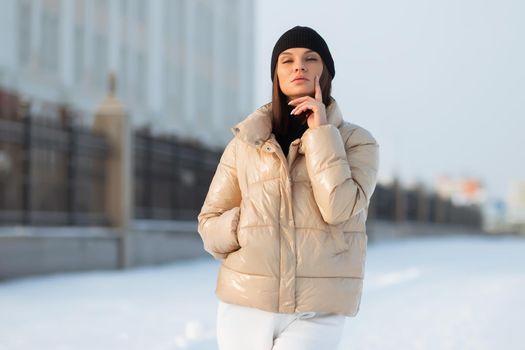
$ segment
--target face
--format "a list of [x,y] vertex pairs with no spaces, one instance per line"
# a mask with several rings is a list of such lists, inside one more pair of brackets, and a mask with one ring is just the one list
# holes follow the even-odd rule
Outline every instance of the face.
[[316,52],[306,48],[291,48],[282,52],[279,56],[277,62],[276,70],[280,88],[283,93],[287,96],[289,100],[307,95],[314,96],[315,92],[315,75],[321,76],[323,69],[323,63],[320,55]]

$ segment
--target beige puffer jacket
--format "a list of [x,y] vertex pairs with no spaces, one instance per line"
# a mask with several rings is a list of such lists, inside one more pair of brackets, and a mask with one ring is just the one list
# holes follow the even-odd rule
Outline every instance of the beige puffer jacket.
[[353,316],[357,314],[360,305],[363,283],[367,242],[365,223],[370,199],[376,187],[379,145],[367,130],[357,125],[344,121],[336,102],[334,98],[326,110],[328,124],[306,130],[301,138],[292,141],[287,159],[271,130],[271,103],[262,106],[232,129],[235,135],[225,148],[198,218],[198,230],[207,251],[222,262],[219,273],[216,294],[223,301],[273,312],[288,313],[312,311],[321,312],[332,312]]

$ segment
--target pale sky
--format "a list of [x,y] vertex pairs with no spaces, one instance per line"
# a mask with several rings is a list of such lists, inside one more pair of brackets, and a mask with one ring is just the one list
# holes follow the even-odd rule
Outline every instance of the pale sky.
[[295,25],[310,26],[320,33],[327,42],[335,62],[336,73],[331,93],[340,105],[345,119],[363,126],[375,136],[380,145],[380,181],[389,179],[396,173],[405,184],[420,180],[431,186],[439,174],[474,177],[483,181],[489,196],[505,197],[511,180],[525,180],[525,20],[525,2],[518,0],[484,0],[396,1],[381,0],[371,1],[298,1],[256,0],[256,71],[255,108],[271,99],[270,59],[273,46],[281,34]]

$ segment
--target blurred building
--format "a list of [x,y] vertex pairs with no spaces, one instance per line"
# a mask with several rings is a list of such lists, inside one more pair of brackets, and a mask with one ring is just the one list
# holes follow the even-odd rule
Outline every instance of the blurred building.
[[508,204],[507,219],[512,228],[525,233],[525,180],[519,181],[516,180],[511,183],[507,202]]
[[471,178],[465,178],[461,177],[457,178],[442,175],[437,180],[436,188],[439,195],[444,198],[450,198],[454,204],[460,205],[481,204],[485,201],[485,192],[481,182],[479,179]]
[[253,109],[254,19],[254,0],[3,0],[0,7],[0,87],[16,92],[31,100],[33,109],[44,108],[49,103],[66,104],[82,113],[81,124],[91,124],[94,109],[106,93],[108,71],[114,71],[117,76],[117,93],[126,106],[136,127],[150,127],[153,132],[173,133],[199,139],[210,145],[223,146],[232,136],[229,128]]

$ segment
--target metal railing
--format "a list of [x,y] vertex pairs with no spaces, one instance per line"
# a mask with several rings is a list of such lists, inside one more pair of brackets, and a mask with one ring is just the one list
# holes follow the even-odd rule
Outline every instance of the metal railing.
[[220,152],[209,150],[197,144],[183,143],[173,138],[165,138],[153,136],[147,130],[135,132],[134,139],[135,191],[135,219],[166,219],[195,220],[201,208],[220,157]]
[[105,182],[104,163],[110,151],[105,139],[91,130],[81,127],[74,127],[70,124],[31,115],[28,108],[24,108],[19,115],[0,119],[0,219],[3,224],[48,225],[106,225],[107,221],[104,215],[102,196]]
[[[2,225],[108,225],[108,219],[105,214],[104,198],[106,171],[105,161],[111,156],[111,149],[106,139],[89,128],[73,125],[72,121],[74,117],[63,109],[61,118],[51,119],[30,114],[28,104],[19,109],[0,110],[0,221]],[[134,215],[135,219],[180,220],[194,220],[199,212],[220,157],[220,152],[207,149],[199,144],[186,142],[173,138],[154,136],[147,130],[133,132],[134,182]]]
[[[24,105],[11,95],[7,95],[0,90],[0,222],[4,225],[18,224],[29,225],[109,225],[104,200],[107,173],[106,161],[111,155],[111,149],[105,137],[89,128],[74,125],[74,115],[65,108],[58,110],[58,118],[45,118],[31,114],[28,105]],[[199,144],[180,140],[172,136],[155,136],[147,129],[133,131],[134,219],[177,220],[195,220],[204,200],[222,152],[218,150],[210,150]],[[459,224],[480,228],[483,221],[480,206],[458,206],[434,193],[427,193],[421,189],[403,189],[396,180],[390,187],[378,184],[370,203],[369,218],[399,222],[410,221]]]
[[387,220],[398,222],[410,221],[415,222],[440,223],[464,225],[474,228],[481,228],[482,224],[482,213],[479,205],[456,205],[449,199],[442,198],[435,193],[427,192],[421,188],[407,189],[402,187],[397,180],[388,186],[378,185],[371,199],[369,210],[369,218]]

